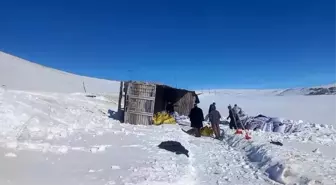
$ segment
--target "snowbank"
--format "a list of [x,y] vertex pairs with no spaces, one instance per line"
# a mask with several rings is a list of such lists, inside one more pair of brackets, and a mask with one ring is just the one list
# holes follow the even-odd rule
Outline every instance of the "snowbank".
[[[263,171],[273,180],[283,184],[334,184],[336,181],[336,160],[321,157],[321,154],[317,154],[313,152],[309,153],[303,152],[285,145],[284,146],[280,146],[269,144],[274,139],[273,137],[274,133],[252,132],[252,141],[244,139],[243,135],[234,135],[234,132],[224,127],[225,137],[225,141],[231,146],[244,152],[251,162],[262,171]],[[285,137],[284,135],[278,134],[278,136]]]
[[111,131],[113,126],[117,121],[109,118],[109,109],[115,110],[117,106],[113,101],[108,101],[108,98],[101,98],[96,99],[88,97],[84,94],[65,94],[43,93],[35,93],[16,91],[3,91],[0,95],[0,125],[1,129],[0,136],[0,145],[11,148],[31,149],[45,151],[53,151],[63,153],[67,153],[67,148],[63,146],[59,146],[55,145],[51,147],[49,143],[65,138],[78,133],[90,133],[96,135],[101,135],[105,132]]

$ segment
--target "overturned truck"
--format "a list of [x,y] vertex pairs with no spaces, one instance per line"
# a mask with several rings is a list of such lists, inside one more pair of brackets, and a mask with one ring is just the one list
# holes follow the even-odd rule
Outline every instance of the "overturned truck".
[[199,103],[198,97],[195,91],[191,91],[183,89],[174,88],[166,85],[155,83],[142,82],[136,81],[126,81],[121,83],[119,98],[119,106],[121,104],[122,97],[124,100],[122,109],[121,105],[118,110],[122,110],[124,114],[124,118],[123,122],[132,124],[151,125],[153,122],[153,116],[157,113],[166,110],[166,107],[169,101],[174,105],[174,109],[178,114],[183,115],[188,115],[194,104],[195,103]]

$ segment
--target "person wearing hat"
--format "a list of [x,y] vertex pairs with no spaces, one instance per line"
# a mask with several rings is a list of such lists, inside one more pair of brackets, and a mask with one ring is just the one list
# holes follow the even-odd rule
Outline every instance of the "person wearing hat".
[[196,135],[196,137],[200,137],[201,135],[200,129],[204,126],[203,125],[204,117],[202,109],[197,106],[197,104],[194,104],[194,106],[191,110],[189,114],[189,116],[191,123],[191,127],[195,129],[196,131],[195,137]]

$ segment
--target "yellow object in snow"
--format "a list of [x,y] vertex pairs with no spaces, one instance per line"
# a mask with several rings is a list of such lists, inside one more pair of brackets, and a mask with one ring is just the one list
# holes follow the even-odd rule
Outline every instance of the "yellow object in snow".
[[175,124],[176,122],[174,118],[174,117],[169,114],[165,112],[160,112],[156,114],[155,114],[153,118],[153,123],[154,125],[169,124]]
[[212,136],[214,132],[213,131],[211,127],[207,126],[206,126],[202,128],[201,129],[201,135],[204,136]]

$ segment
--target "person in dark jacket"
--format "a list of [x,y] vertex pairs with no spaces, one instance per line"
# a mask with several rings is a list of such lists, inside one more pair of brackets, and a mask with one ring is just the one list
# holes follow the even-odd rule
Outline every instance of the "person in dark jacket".
[[215,109],[216,109],[216,105],[214,101],[209,107],[209,109],[208,113],[209,115],[211,111]]
[[170,102],[169,101],[166,107],[166,109],[167,113],[171,114],[174,113],[174,105]]
[[219,126],[221,115],[216,109],[216,107],[214,107],[212,111],[209,114],[209,119],[211,123],[212,128],[214,131],[216,139],[219,139],[220,137],[220,130]]
[[201,135],[200,130],[203,126],[204,117],[202,109],[201,109],[196,105],[198,104],[194,104],[194,108],[191,109],[189,116],[191,123],[191,127],[193,127],[196,131],[196,137],[200,137]]
[[228,115],[227,119],[230,118],[230,122],[229,125],[230,129],[237,129],[237,124],[238,126],[239,119],[238,115],[235,111],[231,106],[230,104],[228,107],[229,113],[229,117]]

